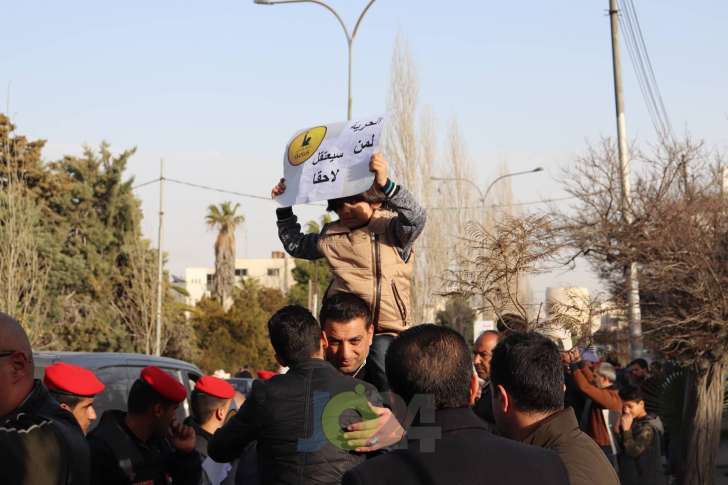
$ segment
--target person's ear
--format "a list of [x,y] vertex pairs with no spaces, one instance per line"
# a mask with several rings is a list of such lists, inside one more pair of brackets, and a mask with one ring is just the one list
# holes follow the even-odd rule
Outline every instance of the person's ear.
[[18,379],[23,378],[28,372],[32,373],[32,367],[30,364],[31,362],[28,356],[23,352],[16,352],[10,356],[10,361],[13,371],[13,375]]
[[512,404],[509,397],[508,393],[502,385],[493,386],[493,405],[498,405],[502,411],[503,414],[507,414],[511,410]]
[[474,405],[478,395],[479,387],[478,379],[475,373],[471,373],[471,378],[469,392],[469,407]]
[[328,340],[325,332],[323,331],[321,332],[320,341],[321,349],[324,350],[328,347]]
[[224,421],[226,416],[228,406],[220,406],[222,407],[218,407],[215,411],[215,418],[219,421]]
[[68,405],[64,403],[60,403],[59,405],[61,408],[66,410],[70,412],[74,412],[73,411]]
[[369,341],[370,344],[370,346],[373,341],[374,331],[374,324],[372,323],[371,322],[367,328],[367,337]]
[[155,403],[152,408],[152,411],[155,418],[158,418],[164,415],[165,411],[164,406],[160,403]]

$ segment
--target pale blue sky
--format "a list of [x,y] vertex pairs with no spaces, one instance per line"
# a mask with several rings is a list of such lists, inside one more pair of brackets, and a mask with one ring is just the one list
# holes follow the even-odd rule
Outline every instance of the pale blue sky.
[[[283,145],[294,131],[308,125],[345,118],[345,42],[334,17],[316,5],[257,6],[250,0],[92,2],[80,0],[4,2],[0,10],[0,109],[6,110],[5,90],[9,91],[10,112],[21,133],[47,139],[46,159],[80,151],[80,145],[110,141],[114,150],[138,146],[128,170],[140,183],[158,176],[158,158],[165,157],[169,177],[265,196],[281,172]],[[563,195],[553,178],[592,140],[614,133],[610,46],[607,1],[524,1],[520,2],[377,0],[364,21],[354,48],[354,116],[384,112],[393,42],[398,31],[407,39],[419,70],[422,102],[431,106],[443,130],[453,115],[459,120],[471,159],[484,186],[504,160],[513,171],[543,165],[546,173],[513,179],[513,191],[520,202]],[[719,149],[728,148],[728,43],[725,32],[728,21],[728,2],[717,0],[640,0],[638,6],[645,37],[673,126],[679,133],[688,130]],[[229,197],[168,184],[165,244],[173,273],[182,274],[184,266],[211,265],[214,234],[204,227],[205,207]],[[248,222],[238,238],[238,254],[261,257],[280,247],[276,237],[272,202],[239,199]],[[629,136],[646,143],[655,137],[625,51],[626,104]],[[150,238],[156,235],[157,191],[153,186],[138,190],[145,212],[144,231]],[[366,1],[330,0],[351,25]],[[549,278],[550,283],[595,286],[585,270]],[[308,208],[298,211],[305,219],[318,215],[318,210]],[[538,294],[545,282],[535,284]]]

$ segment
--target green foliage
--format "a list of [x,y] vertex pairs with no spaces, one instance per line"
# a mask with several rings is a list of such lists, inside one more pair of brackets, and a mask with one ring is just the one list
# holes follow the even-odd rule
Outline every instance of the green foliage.
[[[290,303],[308,307],[308,296],[309,280],[316,287],[318,287],[318,304],[320,305],[322,299],[332,280],[332,275],[328,264],[326,260],[322,258],[314,261],[296,259],[292,273],[295,283],[289,290],[288,299]],[[320,233],[321,227],[331,221],[330,215],[326,214],[321,218],[321,224],[314,220],[310,221],[306,224],[306,233]]]
[[235,229],[245,221],[244,215],[238,215],[239,203],[234,205],[227,200],[219,205],[210,205],[206,217],[206,223],[210,229],[218,228],[218,235],[214,244],[215,256],[215,271],[213,283],[213,294],[223,305],[226,310],[231,303],[230,299],[235,283]]
[[204,350],[197,360],[198,365],[206,371],[210,372],[219,369],[235,372],[241,365],[248,365],[257,369],[275,369],[277,366],[267,332],[267,322],[274,312],[286,304],[286,297],[278,290],[260,287],[255,280],[245,280],[240,287],[234,289],[232,307],[226,312],[217,300],[206,298],[201,300],[193,310],[191,320],[197,339],[199,348]]
[[[47,279],[44,283],[43,300],[36,303],[43,306],[45,315],[43,324],[50,337],[48,347],[60,350],[107,351],[143,351],[130,328],[130,320],[120,308],[121,302],[138,299],[131,298],[138,275],[131,261],[130,249],[142,246],[142,260],[156,262],[156,252],[142,243],[140,225],[142,214],[139,201],[132,192],[133,179],[123,177],[133,149],[113,155],[105,142],[96,150],[86,147],[82,156],[65,156],[61,160],[44,163],[41,157],[44,141],[29,142],[25,137],[14,134],[14,127],[6,116],[0,114],[0,190],[7,190],[11,181],[15,181],[23,188],[23,196],[40,214],[34,227],[32,244],[40,257],[40,265],[47,270]],[[165,290],[165,327],[175,333],[173,326],[180,322],[181,310],[175,303],[167,286]],[[8,278],[16,272],[8,270],[0,279]],[[27,326],[32,322],[22,322]]]
[[476,316],[475,312],[469,304],[466,298],[459,296],[449,297],[446,303],[445,309],[438,312],[436,316],[436,324],[448,327],[453,329],[460,333],[469,344],[473,341],[473,325]]

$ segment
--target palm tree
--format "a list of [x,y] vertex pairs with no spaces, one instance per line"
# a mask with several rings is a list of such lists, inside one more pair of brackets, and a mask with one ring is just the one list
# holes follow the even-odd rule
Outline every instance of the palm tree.
[[243,215],[238,215],[237,211],[240,206],[239,202],[233,206],[231,202],[227,201],[217,205],[209,205],[206,222],[209,229],[218,229],[218,235],[214,244],[215,256],[215,272],[213,280],[213,295],[222,305],[226,312],[232,304],[232,292],[235,282],[235,231],[238,226],[244,223],[245,219]]

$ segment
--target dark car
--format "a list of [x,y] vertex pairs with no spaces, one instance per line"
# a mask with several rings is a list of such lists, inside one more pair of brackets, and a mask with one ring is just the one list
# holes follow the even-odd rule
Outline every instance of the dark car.
[[252,389],[252,385],[255,379],[251,378],[231,378],[227,380],[235,389],[235,390],[239,392],[247,398],[249,393]]
[[190,413],[189,394],[192,390],[196,381],[203,373],[197,366],[180,360],[170,358],[128,353],[63,352],[34,352],[35,378],[43,379],[46,367],[57,362],[66,362],[92,370],[106,386],[105,390],[98,395],[93,405],[99,418],[103,412],[109,409],[117,409],[126,410],[128,393],[133,383],[139,376],[142,369],[147,366],[154,365],[166,371],[185,386],[188,391],[188,399],[182,402],[177,413],[177,418],[181,423]]

